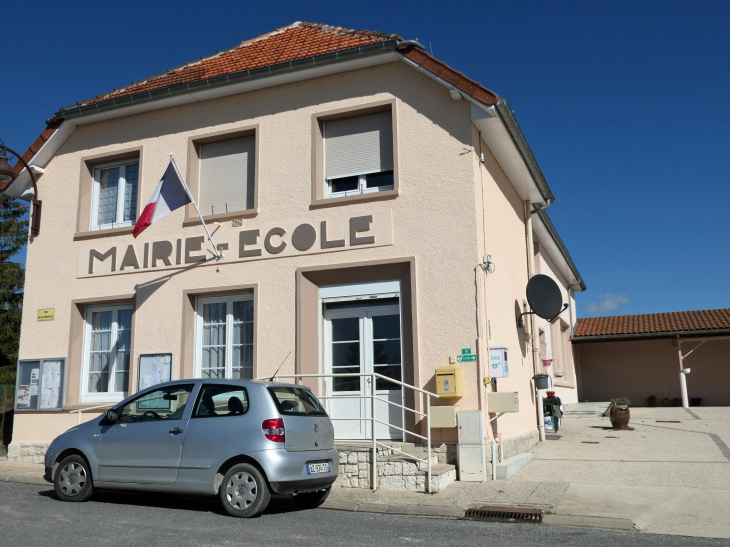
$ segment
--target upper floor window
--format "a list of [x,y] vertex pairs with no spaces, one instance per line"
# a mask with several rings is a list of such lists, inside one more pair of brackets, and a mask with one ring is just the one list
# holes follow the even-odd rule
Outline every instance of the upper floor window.
[[375,192],[394,189],[394,174],[392,112],[389,110],[370,114],[325,121],[323,125],[324,154],[325,198],[331,198]]
[[83,399],[89,401],[121,400],[128,390],[129,380],[131,340],[132,305],[118,305],[90,307],[86,310],[83,370]]
[[135,225],[137,214],[137,200],[139,169],[139,160],[127,160],[94,166],[94,174],[92,196],[92,204],[90,228],[96,230]]
[[253,355],[254,305],[252,294],[211,297],[199,297],[197,307],[196,348],[197,368],[195,377],[229,379],[251,379],[253,375]]
[[255,163],[255,135],[212,142],[201,143],[199,153],[199,207],[202,215],[216,215],[249,210],[254,208]]

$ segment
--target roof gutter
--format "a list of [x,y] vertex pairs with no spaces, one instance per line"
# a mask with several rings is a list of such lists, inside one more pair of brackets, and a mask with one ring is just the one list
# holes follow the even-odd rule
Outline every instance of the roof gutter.
[[532,152],[516,119],[510,106],[505,98],[500,98],[494,108],[510,134],[526,165],[539,191],[547,203],[554,203],[555,197],[551,191],[545,178]]
[[297,60],[211,78],[117,98],[113,98],[102,102],[86,105],[63,108],[45,123],[51,123],[62,119],[71,120],[90,115],[177,96],[278,75],[309,69],[381,54],[393,52],[398,48],[412,46],[424,49],[420,43],[412,40],[389,40],[373,44],[305,58]]
[[539,217],[562,254],[582,291],[586,291],[587,287],[584,282],[567,248],[562,241],[557,231],[545,211],[548,207],[543,207],[533,212]]
[[583,342],[598,341],[635,340],[648,339],[657,339],[681,337],[692,337],[703,336],[707,337],[727,335],[730,334],[730,327],[723,329],[707,329],[645,333],[612,334],[608,335],[576,336],[572,336],[571,341],[577,343]]

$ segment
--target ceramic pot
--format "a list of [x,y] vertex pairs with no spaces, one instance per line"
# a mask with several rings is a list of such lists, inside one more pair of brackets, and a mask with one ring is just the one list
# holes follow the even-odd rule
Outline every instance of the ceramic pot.
[[655,407],[656,403],[656,399],[647,399],[647,403],[649,407]]
[[613,429],[628,429],[628,425],[630,418],[630,413],[629,409],[627,405],[612,405],[610,411],[609,416]]

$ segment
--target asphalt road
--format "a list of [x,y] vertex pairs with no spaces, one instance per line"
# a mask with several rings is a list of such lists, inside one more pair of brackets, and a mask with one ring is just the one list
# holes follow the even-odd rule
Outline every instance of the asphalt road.
[[50,487],[12,483],[0,483],[0,543],[7,546],[40,547],[132,546],[151,547],[274,545],[296,545],[325,547],[346,545],[352,547],[365,545],[470,546],[583,546],[589,547],[656,546],[727,546],[726,540],[718,540],[558,527],[545,525],[488,523],[459,520],[433,519],[324,510],[299,510],[285,506],[272,506],[259,518],[246,520],[229,517],[221,508],[217,499],[196,499],[160,495],[99,492],[90,501],[82,503],[65,503],[57,500]]

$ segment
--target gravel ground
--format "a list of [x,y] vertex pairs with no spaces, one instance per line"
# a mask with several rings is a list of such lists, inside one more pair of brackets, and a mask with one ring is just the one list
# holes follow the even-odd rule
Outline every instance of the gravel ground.
[[531,546],[632,547],[639,544],[646,547],[703,546],[727,546],[727,541],[669,536],[638,535],[630,532],[618,532],[539,525],[490,523],[343,512],[320,509],[299,511],[284,507],[272,507],[259,518],[247,520],[235,519],[226,515],[216,500],[181,498],[164,495],[101,493],[86,503],[66,503],[58,501],[48,487],[11,483],[0,483],[0,527],[5,545],[46,546],[51,542],[57,547],[153,546],[157,547],[269,545],[310,545],[319,547],[379,545],[459,546],[496,545],[503,547]]

